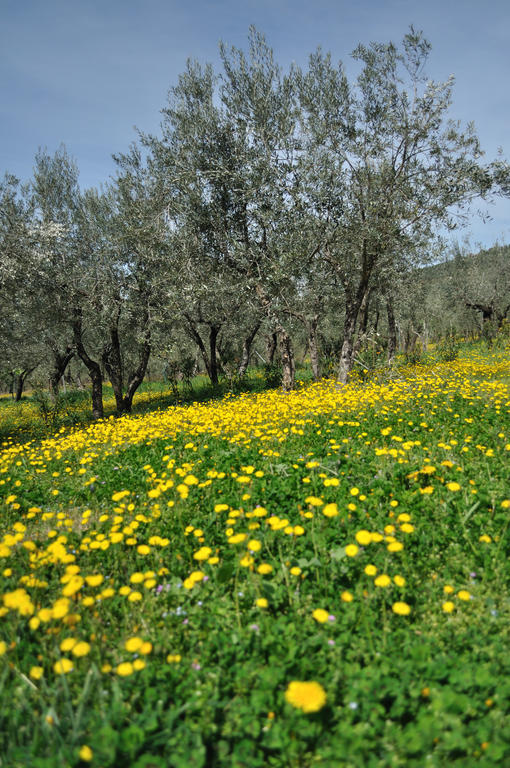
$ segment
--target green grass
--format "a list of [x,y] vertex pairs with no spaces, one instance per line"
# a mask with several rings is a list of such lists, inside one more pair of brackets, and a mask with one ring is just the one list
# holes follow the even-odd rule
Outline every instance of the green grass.
[[[2,616],[0,674],[4,706],[0,711],[0,766],[81,766],[89,755],[94,766],[279,768],[504,765],[510,762],[510,737],[506,725],[510,702],[510,620],[509,365],[507,352],[470,347],[458,360],[399,369],[392,381],[351,385],[343,389],[321,384],[287,396],[275,391],[177,407],[105,422],[39,442],[8,445],[0,456],[1,530]],[[308,714],[285,699],[291,681],[317,682],[326,692],[326,705]],[[60,647],[68,637],[82,643],[83,657]],[[69,659],[73,670],[61,675],[54,669],[60,658]],[[134,652],[126,649],[126,640],[135,637],[148,644]],[[388,586],[377,586],[381,574],[390,577]],[[257,572],[261,563],[272,567],[266,575]]]
[[[10,439],[21,441],[35,438],[40,439],[64,427],[83,426],[91,422],[91,397],[89,388],[82,390],[61,391],[56,401],[47,390],[31,390],[25,393],[20,402],[16,402],[8,395],[0,395],[0,442]],[[231,382],[223,376],[217,386],[213,386],[206,375],[198,375],[192,379],[189,386],[179,381],[173,388],[167,381],[144,381],[135,395],[133,403],[132,414],[137,415],[182,404],[189,404],[221,398],[228,392],[260,392],[267,388],[266,377],[262,368],[251,368],[241,382]],[[104,410],[106,418],[116,414],[115,403],[112,387],[107,382],[103,387]],[[305,383],[311,381],[311,372],[308,366],[298,366],[297,371],[298,379]]]

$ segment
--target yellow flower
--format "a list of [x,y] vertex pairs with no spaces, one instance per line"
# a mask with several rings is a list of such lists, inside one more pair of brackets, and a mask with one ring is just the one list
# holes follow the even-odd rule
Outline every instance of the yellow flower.
[[125,497],[129,495],[130,495],[130,491],[126,490],[125,490],[114,493],[112,496],[112,501],[117,502],[121,500]]
[[31,678],[35,680],[39,680],[43,675],[43,668],[39,666],[32,666],[30,670],[29,674]]
[[138,658],[133,661],[133,669],[137,671],[139,671],[145,668],[146,664],[145,660]]
[[141,645],[140,650],[140,654],[145,655],[149,655],[152,651],[153,647],[151,642],[147,641],[146,641]]
[[290,569],[290,573],[295,576],[299,576],[302,572],[301,568],[297,566],[295,566]]
[[414,532],[415,529],[414,526],[409,523],[403,523],[401,526],[401,530],[405,533],[410,533]]
[[94,587],[98,586],[102,583],[104,579],[103,575],[99,574],[94,574],[96,575],[90,575],[85,577],[85,580],[89,586]]
[[135,636],[130,638],[126,641],[124,646],[127,651],[133,653],[139,651],[143,644],[143,639],[139,637]]
[[341,593],[341,600],[345,602],[350,602],[354,600],[353,595],[349,591],[345,591]]
[[208,560],[212,553],[212,549],[206,546],[202,547],[194,553],[193,558],[198,561],[203,561]]
[[63,658],[55,662],[53,669],[56,674],[65,674],[73,670],[73,664],[71,660],[67,658]]
[[392,607],[393,612],[399,615],[404,616],[410,614],[411,610],[410,606],[404,602],[395,602]]
[[7,649],[7,645],[5,641],[0,641],[0,656],[2,656],[6,653]]
[[116,673],[120,676],[128,676],[132,674],[134,670],[133,665],[129,662],[124,662],[119,664],[116,669]]
[[268,600],[265,598],[257,598],[255,602],[256,606],[260,608],[267,608],[268,606]]
[[72,654],[76,657],[82,657],[86,655],[90,652],[91,647],[89,643],[83,641],[76,643],[72,649]]
[[328,621],[329,614],[326,610],[318,608],[313,611],[312,615],[315,620],[320,623],[324,623]]
[[139,591],[134,591],[129,594],[128,599],[131,602],[137,602],[142,600],[142,595]]
[[449,613],[453,612],[455,607],[454,603],[450,601],[447,601],[442,604],[442,610],[447,613]]
[[375,578],[374,583],[377,587],[387,587],[391,584],[391,580],[389,576],[386,574],[381,574]]
[[376,575],[377,571],[377,569],[374,565],[370,564],[366,566],[364,570],[365,574],[372,577]]
[[84,583],[84,579],[78,575],[73,575],[67,583],[62,590],[62,594],[67,597],[70,597],[77,593],[80,590]]
[[300,681],[292,681],[287,688],[285,695],[286,701],[296,708],[301,710],[305,713],[317,712],[326,704],[326,693],[324,689],[318,682],[312,681],[308,682]]
[[195,583],[197,583],[201,581],[205,578],[205,573],[202,571],[194,571],[190,574],[189,578]]
[[350,557],[355,557],[359,550],[358,546],[354,545],[355,544],[350,544],[345,547],[345,554]]
[[465,601],[469,601],[471,598],[471,594],[466,590],[460,590],[457,594],[457,596],[460,600]]
[[60,650],[64,652],[71,651],[76,644],[78,642],[76,638],[70,637],[69,638],[65,638],[60,644]]
[[355,537],[357,542],[362,546],[366,546],[371,543],[372,539],[371,533],[369,531],[362,529],[356,533]]
[[394,542],[389,543],[386,549],[390,552],[397,552],[401,551],[404,547],[402,543],[397,541],[392,541]]
[[356,487],[354,487],[350,489],[350,494],[353,496],[358,496],[360,492],[358,488]]
[[258,566],[257,571],[259,574],[264,575],[270,574],[273,570],[273,566],[267,563],[263,563]]
[[319,507],[324,505],[324,501],[320,498],[314,496],[310,496],[305,499],[305,503],[311,506],[315,507]]
[[182,660],[180,659],[182,658],[180,654],[169,654],[166,659],[167,663],[178,663]]
[[328,503],[323,507],[322,512],[326,517],[334,517],[338,515],[339,514],[337,504],[335,503]]
[[459,483],[455,482],[450,482],[445,486],[451,491],[459,491],[461,487]]
[[88,745],[84,745],[80,748],[79,753],[80,760],[81,760],[85,762],[90,762],[93,758],[93,753],[91,749]]

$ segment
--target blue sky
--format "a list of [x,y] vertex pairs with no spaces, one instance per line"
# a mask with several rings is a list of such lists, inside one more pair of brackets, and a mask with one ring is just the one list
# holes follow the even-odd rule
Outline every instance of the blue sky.
[[[134,125],[147,132],[157,132],[168,89],[174,85],[188,58],[218,62],[218,40],[244,48],[250,23],[263,32],[283,67],[294,61],[304,66],[309,55],[319,44],[351,69],[349,54],[359,42],[401,40],[410,24],[423,31],[433,45],[428,71],[431,78],[443,81],[452,73],[456,78],[452,116],[466,122],[473,119],[488,160],[494,158],[500,145],[510,159],[510,2],[503,0],[366,0],[141,0],[0,0],[0,176],[7,170],[25,181],[31,176],[34,155],[40,145],[53,153],[62,141],[79,165],[82,186],[98,186],[115,171],[111,153],[124,151],[135,137]],[[510,199],[502,199],[488,210],[493,220],[485,225],[475,218],[466,233],[473,243],[489,246],[497,240],[510,243]]]

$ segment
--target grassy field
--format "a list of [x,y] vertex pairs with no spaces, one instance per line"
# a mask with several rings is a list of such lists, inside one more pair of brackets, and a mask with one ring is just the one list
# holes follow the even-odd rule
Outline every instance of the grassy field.
[[510,765],[510,637],[510,367],[508,352],[466,348],[455,361],[405,367],[389,382],[366,381],[340,388],[327,381],[286,394],[270,390],[106,420],[26,442],[5,439],[0,455],[1,563],[0,624],[0,764],[1,768],[71,766],[158,768],[263,768]]

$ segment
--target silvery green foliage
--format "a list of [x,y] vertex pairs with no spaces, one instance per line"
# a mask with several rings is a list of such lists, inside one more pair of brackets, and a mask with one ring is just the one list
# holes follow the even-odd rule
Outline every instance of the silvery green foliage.
[[8,366],[20,354],[58,372],[59,364],[78,343],[82,360],[104,366],[120,398],[143,377],[149,354],[156,349],[162,357],[182,343],[184,361],[196,347],[213,382],[221,365],[232,372],[236,360],[242,370],[257,333],[272,340],[278,334],[287,387],[295,375],[291,335],[309,349],[315,375],[319,375],[319,350],[339,355],[338,378],[346,380],[362,341],[378,334],[387,314],[388,336],[402,335],[407,280],[413,269],[431,260],[439,247],[438,232],[464,225],[476,199],[509,192],[509,165],[502,157],[486,165],[472,124],[464,128],[449,119],[454,78],[438,84],[427,79],[425,69],[431,45],[412,28],[401,43],[359,45],[352,54],[359,73],[353,79],[320,48],[311,55],[307,68],[282,70],[262,35],[251,27],[247,51],[220,44],[221,70],[191,60],[168,95],[159,136],[144,136],[125,153],[116,155],[118,174],[102,191],[79,189],[77,168],[62,146],[54,155],[38,152],[31,186],[24,188],[8,175],[0,187],[0,330]]
[[480,164],[481,152],[472,124],[464,130],[448,118],[453,86],[453,77],[442,83],[429,82],[423,72],[430,47],[422,36],[411,29],[400,50],[392,44],[359,45],[352,55],[361,67],[357,80],[349,82],[342,65],[334,66],[330,57],[319,50],[310,57],[308,71],[298,73],[301,127],[303,138],[302,169],[304,184],[302,199],[325,260],[338,277],[345,295],[344,343],[339,374],[344,380],[352,364],[352,353],[359,311],[368,291],[378,281],[383,285],[397,279],[399,271],[420,260],[440,227],[455,228],[465,221],[470,204],[475,198],[489,195],[492,184],[491,167]]

